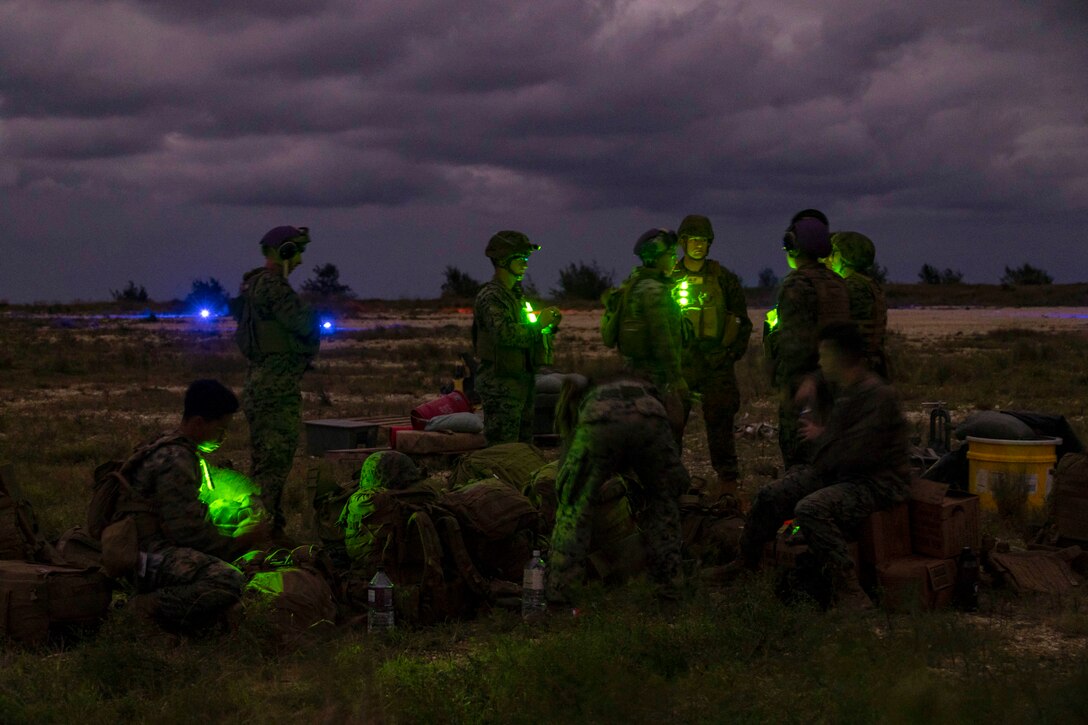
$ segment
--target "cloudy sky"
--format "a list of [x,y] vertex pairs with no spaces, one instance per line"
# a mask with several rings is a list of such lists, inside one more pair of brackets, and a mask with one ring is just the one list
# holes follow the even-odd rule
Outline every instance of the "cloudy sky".
[[752,284],[763,267],[786,273],[779,240],[792,212],[813,205],[829,213],[833,228],[867,232],[894,281],[915,281],[922,263],[962,270],[968,282],[995,282],[1006,266],[1032,262],[1063,282],[1088,281],[1088,257],[1080,246],[1088,210],[1088,4],[1083,0],[964,0],[884,3],[872,0],[431,0],[0,0],[0,298],[12,301],[103,299],[132,278],[158,300],[185,296],[194,278],[216,277],[233,291],[243,271],[259,264],[258,239],[279,224],[309,225],[314,239],[297,282],[317,263],[333,262],[361,297],[436,297],[448,264],[484,280],[491,272],[482,250],[491,232],[519,228],[544,246],[533,258],[529,274],[542,291],[555,286],[559,268],[582,259],[622,275],[633,265],[633,240],[651,225],[675,227],[686,212],[710,215],[718,235],[711,252]]

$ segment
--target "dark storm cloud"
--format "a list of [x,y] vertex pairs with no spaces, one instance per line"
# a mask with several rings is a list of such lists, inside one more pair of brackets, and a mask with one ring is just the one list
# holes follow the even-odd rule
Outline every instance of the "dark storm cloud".
[[338,222],[346,235],[358,209],[374,224],[406,225],[395,209],[407,212],[415,232],[467,219],[556,220],[587,228],[600,216],[628,209],[638,219],[680,216],[692,207],[745,224],[777,227],[796,205],[816,204],[872,224],[903,219],[1062,218],[1088,209],[1088,53],[1086,16],[1079,2],[1027,3],[985,0],[891,6],[863,0],[663,3],[650,0],[556,0],[547,3],[324,0],[320,2],[0,0],[0,184],[14,210],[87,201],[123,217],[143,198],[145,209],[222,206],[256,216],[280,207],[344,210]]

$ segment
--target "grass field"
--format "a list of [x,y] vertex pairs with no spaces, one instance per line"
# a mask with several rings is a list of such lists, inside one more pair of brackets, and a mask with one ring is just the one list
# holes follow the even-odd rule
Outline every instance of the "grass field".
[[[35,651],[0,649],[0,722],[526,722],[1084,722],[1088,717],[1088,603],[1079,595],[1060,599],[1018,598],[1002,590],[986,591],[979,614],[944,612],[850,617],[780,604],[764,579],[720,596],[692,585],[683,605],[662,610],[641,581],[615,591],[589,590],[589,603],[578,617],[555,616],[531,628],[506,611],[381,639],[349,626],[287,654],[271,651],[255,623],[230,636],[200,640],[133,637],[133,619],[118,611],[97,635]],[[217,377],[240,390],[245,369],[226,325],[179,319],[114,318],[10,308],[0,312],[0,463],[10,462],[33,502],[44,532],[52,538],[83,519],[91,470],[101,461],[124,456],[136,442],[176,424],[184,386],[195,377]],[[955,309],[892,309],[891,351],[905,408],[919,437],[926,429],[923,401],[945,400],[956,422],[978,407],[1062,412],[1083,437],[1088,399],[1088,342],[1082,308]],[[406,304],[365,309],[327,340],[315,369],[304,381],[304,418],[406,413],[451,378],[458,352],[467,348],[470,317],[463,309]],[[596,312],[570,309],[559,336],[557,369],[599,373],[615,366],[613,354],[596,343]],[[757,329],[750,352],[737,366],[744,400],[740,423],[773,423],[775,407],[761,372]],[[772,481],[779,463],[775,442],[744,434],[738,439],[746,491]],[[302,539],[303,479],[315,460],[299,454],[286,495],[291,528]],[[710,473],[698,415],[688,429],[684,460],[696,476]],[[214,462],[248,465],[247,432],[240,416]],[[986,530],[1016,542],[1028,521],[986,520]]]

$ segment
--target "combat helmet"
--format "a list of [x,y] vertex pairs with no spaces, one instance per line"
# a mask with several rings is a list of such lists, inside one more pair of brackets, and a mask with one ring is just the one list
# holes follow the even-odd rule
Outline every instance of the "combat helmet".
[[496,233],[490,239],[485,250],[485,255],[494,261],[500,263],[512,257],[519,256],[528,257],[531,253],[540,249],[540,245],[532,243],[524,233],[513,230],[504,230]]
[[403,453],[396,451],[381,451],[370,456],[365,460],[360,471],[359,484],[359,490],[364,491],[393,490],[403,489],[421,480],[426,476],[410,457]]
[[834,251],[838,251],[844,264],[851,269],[864,270],[872,266],[875,260],[875,248],[871,240],[866,236],[860,233],[851,231],[844,231],[831,234],[831,243]]
[[699,237],[707,239],[711,244],[714,239],[714,234],[712,225],[710,221],[707,217],[700,215],[688,214],[681,222],[677,230],[677,236],[680,241],[689,237]]
[[308,227],[282,226],[277,226],[268,231],[259,242],[262,249],[273,249],[277,251],[280,258],[286,260],[293,258],[296,254],[303,251],[310,242],[309,231]]
[[634,254],[646,265],[652,265],[661,255],[670,250],[675,250],[677,243],[677,234],[671,230],[660,228],[654,228],[645,232],[639,237],[634,246]]

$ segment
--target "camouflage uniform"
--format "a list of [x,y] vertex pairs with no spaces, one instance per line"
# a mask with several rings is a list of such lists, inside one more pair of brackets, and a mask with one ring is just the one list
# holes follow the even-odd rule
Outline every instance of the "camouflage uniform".
[[371,550],[377,532],[370,531],[363,523],[375,510],[374,496],[385,490],[402,490],[410,487],[423,479],[423,473],[407,455],[396,451],[382,451],[369,456],[361,468],[358,488],[348,500],[337,523],[345,531],[345,545],[352,561],[370,561]]
[[251,351],[242,398],[242,406],[249,424],[252,450],[252,477],[262,491],[262,500],[270,513],[274,530],[282,530],[285,523],[281,500],[298,443],[301,420],[301,378],[318,349],[320,341],[317,315],[299,297],[283,275],[262,266],[244,275],[240,293],[243,303],[249,306],[256,325],[256,349]]
[[764,334],[764,349],[772,384],[779,394],[779,441],[785,467],[808,462],[809,450],[799,436],[799,410],[794,402],[794,396],[804,376],[818,369],[817,333],[824,324],[849,320],[849,300],[846,285],[838,275],[814,260],[802,262],[783,279],[778,289],[776,306],[778,325]]
[[619,473],[634,472],[639,479],[629,487],[628,496],[643,533],[651,575],[667,595],[674,592],[680,576],[681,554],[681,533],[678,497],[689,487],[689,477],[681,462],[678,448],[672,435],[665,408],[652,387],[633,381],[618,381],[599,386],[588,394],[579,411],[579,419],[556,482],[558,506],[551,542],[548,587],[549,597],[555,601],[564,601],[571,587],[584,577],[586,556],[593,548],[593,527],[594,509],[605,483]]
[[875,511],[888,508],[907,498],[910,479],[908,431],[895,390],[874,374],[868,372],[862,380],[843,390],[834,402],[826,430],[815,442],[813,464],[791,468],[783,478],[762,488],[755,497],[746,521],[740,548],[750,566],[759,561],[763,544],[773,539],[784,520],[794,518],[816,560],[840,570],[852,567],[845,538],[856,531],[863,520]]
[[850,314],[851,320],[857,323],[865,338],[867,347],[867,357],[871,369],[889,381],[890,379],[885,352],[885,343],[887,323],[887,306],[883,289],[879,282],[855,270],[844,278],[849,296]]
[[734,365],[746,352],[752,327],[740,278],[714,260],[707,259],[698,273],[688,270],[681,261],[672,276],[676,283],[687,280],[689,294],[702,296],[702,303],[693,297],[693,304],[683,310],[684,317],[692,321],[694,333],[683,349],[682,373],[691,391],[702,393],[702,404],[712,465],[721,478],[734,479],[739,475],[733,426],[741,402]]
[[480,396],[484,413],[485,436],[489,445],[514,442],[531,443],[533,439],[535,372],[538,364],[547,364],[545,336],[528,322],[520,284],[508,289],[494,279],[482,286],[475,300],[472,334],[476,354],[481,360],[474,385]]
[[[222,535],[209,520],[207,507],[197,499],[203,482],[199,454],[193,441],[174,434],[153,447],[141,460],[131,462],[127,475],[132,491],[150,503],[151,514],[136,513],[140,549],[151,554],[148,573],[137,581],[141,590],[155,592],[158,600],[157,617],[166,624],[178,627],[189,627],[207,624],[240,599],[244,586],[243,574],[228,562],[244,552],[237,540]],[[127,508],[123,499],[118,508]]]

